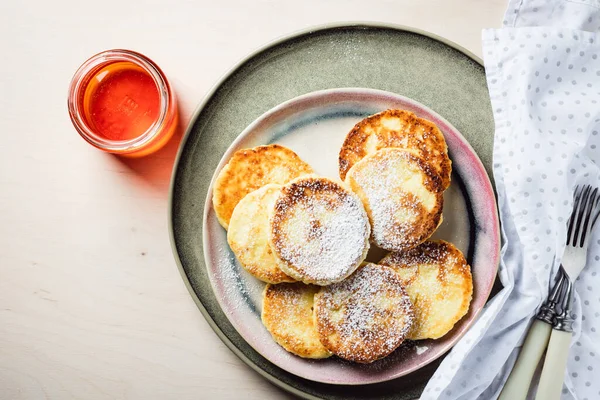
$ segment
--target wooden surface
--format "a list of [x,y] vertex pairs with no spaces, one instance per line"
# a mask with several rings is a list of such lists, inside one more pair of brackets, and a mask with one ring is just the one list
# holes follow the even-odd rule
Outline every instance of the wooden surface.
[[105,0],[101,2],[55,0],[50,2],[40,1],[5,1],[0,4],[0,40],[3,55],[0,64],[0,325],[0,399],[121,399],[280,398],[288,396],[241,362],[218,339],[195,306],[182,281],[171,252],[167,227],[168,186],[179,137],[158,153],[140,160],[124,160],[99,152],[83,141],[71,126],[66,107],[67,87],[74,71],[89,55],[110,48],[131,48],[154,59],[167,74],[179,98],[183,129],[198,103],[223,74],[245,55],[275,38],[314,25],[331,22],[365,20],[410,25],[447,37],[481,56],[481,28],[499,27],[506,4],[504,0],[325,1],[222,1]]

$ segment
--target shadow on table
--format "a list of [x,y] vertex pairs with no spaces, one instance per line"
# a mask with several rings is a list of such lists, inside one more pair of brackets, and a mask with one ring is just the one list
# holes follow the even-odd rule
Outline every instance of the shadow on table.
[[133,158],[122,156],[112,156],[121,166],[126,167],[127,173],[131,172],[138,179],[151,188],[163,195],[168,195],[171,177],[173,168],[181,140],[186,126],[180,122],[175,131],[172,137],[164,147],[149,155],[137,158]]

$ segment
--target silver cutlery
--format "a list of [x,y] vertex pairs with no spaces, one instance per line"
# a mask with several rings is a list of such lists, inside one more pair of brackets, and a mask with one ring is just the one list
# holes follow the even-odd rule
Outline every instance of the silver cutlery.
[[[587,242],[591,234],[591,230],[599,215],[598,204],[600,200],[597,190],[588,185],[575,189],[573,208],[567,230],[567,242],[562,264],[553,287],[548,298],[539,311],[526,338],[514,367],[500,395],[498,400],[525,400],[535,371],[544,352],[548,348],[536,400],[558,399],[561,392],[572,329],[571,302],[572,283],[584,267],[587,250]],[[561,308],[559,313],[557,307]]]
[[569,222],[567,237],[567,243],[562,261],[562,267],[568,278],[568,283],[562,305],[560,314],[556,315],[540,379],[536,396],[536,400],[547,400],[560,399],[572,333],[573,320],[571,316],[572,292],[573,283],[586,264],[587,251],[591,235],[591,231],[600,214],[598,189],[587,185],[576,191],[573,210]]

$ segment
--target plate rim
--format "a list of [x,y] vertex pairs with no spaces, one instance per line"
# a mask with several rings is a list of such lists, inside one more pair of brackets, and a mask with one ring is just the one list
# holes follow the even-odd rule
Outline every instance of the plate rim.
[[[422,29],[405,25],[370,21],[343,21],[331,23],[320,24],[293,31],[259,46],[241,58],[219,78],[204,96],[191,115],[183,136],[179,144],[170,179],[167,213],[169,237],[172,253],[181,277],[192,299],[208,324],[223,343],[239,358],[248,366],[277,387],[306,399],[319,399],[319,397],[296,388],[268,373],[253,362],[236,346],[230,340],[212,318],[192,287],[189,279],[184,269],[176,246],[173,219],[173,210],[175,183],[180,164],[183,151],[192,132],[195,122],[202,111],[225,81],[249,60],[258,55],[289,40],[327,30],[349,28],[388,29],[416,34],[432,39],[452,48],[463,54],[478,64],[483,67],[483,60],[478,56],[466,48],[444,37]],[[495,205],[497,211],[497,199]]]

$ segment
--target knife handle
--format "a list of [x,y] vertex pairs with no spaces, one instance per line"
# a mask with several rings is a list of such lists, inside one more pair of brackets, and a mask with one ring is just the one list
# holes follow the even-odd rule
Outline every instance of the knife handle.
[[563,384],[569,350],[572,336],[572,332],[553,330],[551,335],[543,368],[535,400],[559,400],[561,396],[561,392]]
[[548,323],[535,319],[526,338],[513,369],[498,399],[499,400],[525,400],[535,371],[545,350],[551,335],[551,327]]

